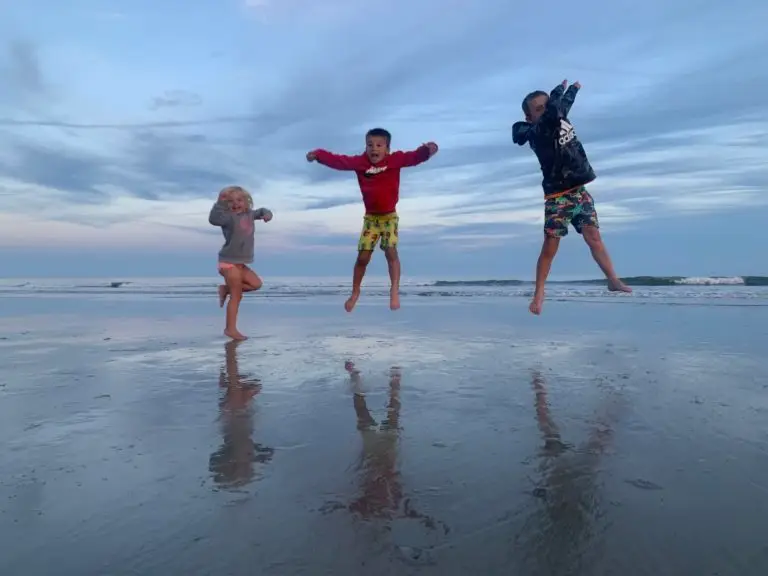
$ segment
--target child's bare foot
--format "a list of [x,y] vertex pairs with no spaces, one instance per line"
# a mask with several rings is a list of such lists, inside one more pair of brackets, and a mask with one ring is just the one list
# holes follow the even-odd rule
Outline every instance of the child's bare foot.
[[351,295],[347,300],[344,305],[345,310],[348,312],[352,312],[360,296],[360,291],[353,291]]
[[390,310],[397,310],[400,308],[400,304],[399,289],[392,288],[390,292]]
[[543,308],[544,298],[544,293],[540,294],[535,294],[529,306],[529,310],[532,314],[536,315],[540,315]]
[[247,339],[247,337],[241,333],[236,329],[231,330],[227,329],[224,331],[224,335],[234,340],[238,341],[242,341]]
[[609,291],[616,292],[632,293],[632,289],[628,286],[623,283],[619,278],[608,279],[608,284],[607,286]]
[[225,303],[227,295],[227,286],[225,285],[221,285],[218,287],[218,291],[219,303],[220,307],[223,307]]

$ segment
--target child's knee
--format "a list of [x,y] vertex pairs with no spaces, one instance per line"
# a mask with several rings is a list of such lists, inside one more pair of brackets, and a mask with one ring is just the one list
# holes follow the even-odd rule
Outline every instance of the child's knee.
[[560,237],[554,236],[546,236],[543,244],[541,253],[543,257],[550,258],[554,258],[558,250],[560,241]]
[[399,258],[398,254],[397,249],[396,247],[389,247],[384,250],[386,259],[390,262],[394,262],[398,260]]
[[583,226],[581,232],[584,239],[587,244],[591,247],[597,247],[601,245],[602,241],[599,229],[593,226]]
[[360,266],[367,266],[371,259],[372,251],[359,251],[357,257],[356,264]]

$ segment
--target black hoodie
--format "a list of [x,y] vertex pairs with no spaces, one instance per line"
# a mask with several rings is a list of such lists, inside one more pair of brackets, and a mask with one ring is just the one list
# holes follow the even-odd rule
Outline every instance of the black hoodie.
[[514,124],[512,130],[514,142],[521,146],[528,143],[538,158],[543,176],[542,185],[545,196],[583,186],[594,180],[596,176],[567,116],[579,89],[572,84],[566,92],[564,86],[560,85],[552,90],[545,111],[535,124],[520,121]]

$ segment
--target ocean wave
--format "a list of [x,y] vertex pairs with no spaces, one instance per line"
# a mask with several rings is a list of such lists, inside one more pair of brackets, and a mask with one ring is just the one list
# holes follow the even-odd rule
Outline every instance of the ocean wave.
[[[649,287],[656,286],[768,286],[768,277],[764,276],[696,277],[672,276],[633,276],[622,278],[622,281],[631,286],[645,286]],[[456,281],[438,280],[431,284],[436,287],[485,286],[518,286],[534,283],[530,281],[525,281],[513,279],[490,279],[486,280],[460,280]],[[583,285],[605,285],[606,279],[585,279],[583,280],[557,281],[549,281],[548,284]]]
[[518,286],[531,283],[530,281],[512,280],[491,279],[487,280],[463,280],[458,281],[438,280],[431,284],[432,286],[439,287],[459,287],[464,286],[469,287],[473,286],[478,287],[486,287],[497,286],[501,287],[506,286]]

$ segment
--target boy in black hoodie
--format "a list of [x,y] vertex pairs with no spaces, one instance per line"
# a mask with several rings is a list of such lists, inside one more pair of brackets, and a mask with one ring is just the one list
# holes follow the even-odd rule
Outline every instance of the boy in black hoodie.
[[521,104],[526,120],[513,124],[513,141],[520,146],[528,143],[538,158],[543,176],[542,185],[545,197],[545,239],[537,265],[535,294],[529,308],[533,314],[540,315],[544,300],[544,286],[562,237],[567,236],[569,223],[584,238],[595,260],[607,278],[609,290],[631,293],[631,289],[617,277],[609,256],[600,235],[598,219],[593,200],[585,186],[597,178],[567,116],[581,85],[577,82],[566,89],[567,79],[549,93],[538,90],[527,95]]

